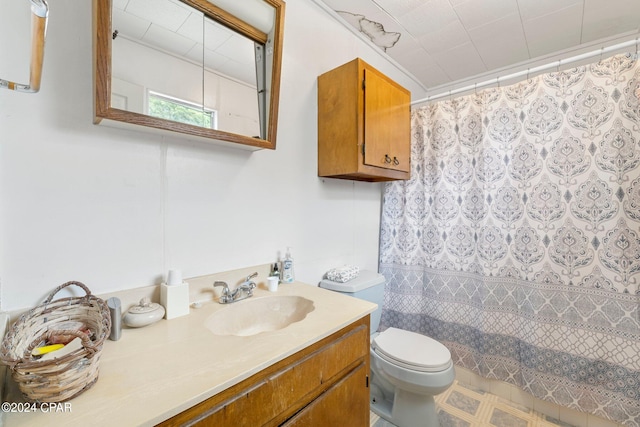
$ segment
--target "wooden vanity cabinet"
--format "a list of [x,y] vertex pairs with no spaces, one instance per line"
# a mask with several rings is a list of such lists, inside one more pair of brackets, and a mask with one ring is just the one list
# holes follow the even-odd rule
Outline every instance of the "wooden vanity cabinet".
[[359,58],[318,76],[318,176],[367,181],[385,181],[410,179],[410,92]]
[[369,427],[369,315],[314,344],[255,374],[247,379],[160,424],[162,426],[198,426],[237,427],[278,426],[295,427],[325,425],[347,425],[351,427]]

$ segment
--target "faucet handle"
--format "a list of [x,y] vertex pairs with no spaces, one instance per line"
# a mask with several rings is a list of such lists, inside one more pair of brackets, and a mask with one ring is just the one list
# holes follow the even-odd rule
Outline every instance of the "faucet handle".
[[226,282],[220,281],[215,281],[213,285],[215,287],[223,287],[222,295],[228,295],[230,292],[229,288]]
[[220,303],[226,303],[233,299],[229,288],[226,282],[220,281],[215,281],[213,285],[215,287],[223,287],[222,294],[219,299]]
[[251,280],[252,279],[258,276],[258,272],[254,272],[254,273],[246,277],[245,281],[239,286],[246,292],[247,296],[252,296],[253,294],[253,290],[257,287],[256,283]]

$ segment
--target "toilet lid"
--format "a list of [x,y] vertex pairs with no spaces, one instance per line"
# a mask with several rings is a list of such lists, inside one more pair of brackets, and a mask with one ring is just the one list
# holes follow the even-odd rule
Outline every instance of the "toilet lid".
[[434,372],[441,371],[448,368],[451,364],[451,355],[448,349],[443,345],[437,341],[429,337],[416,333],[394,328],[389,328],[376,336],[372,344],[372,349],[379,355],[391,363],[414,370],[426,372]]

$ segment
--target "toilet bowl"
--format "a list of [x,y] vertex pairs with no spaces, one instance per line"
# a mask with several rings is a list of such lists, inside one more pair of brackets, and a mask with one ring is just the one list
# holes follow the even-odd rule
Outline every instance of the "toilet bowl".
[[374,413],[400,427],[439,426],[434,396],[447,390],[452,384],[455,378],[455,372],[449,350],[439,342],[421,334],[394,328],[389,328],[373,338],[370,354],[371,360],[371,383],[375,386],[371,388],[370,407]]
[[381,315],[385,280],[383,275],[363,270],[357,278],[345,283],[333,282],[325,279],[320,282],[320,287],[340,292],[378,304],[378,309],[371,314],[370,383],[370,409],[380,417],[399,427],[439,427],[434,396],[447,390],[452,384],[455,378],[455,372],[449,350],[439,342],[422,334],[391,327],[379,333],[377,331]]

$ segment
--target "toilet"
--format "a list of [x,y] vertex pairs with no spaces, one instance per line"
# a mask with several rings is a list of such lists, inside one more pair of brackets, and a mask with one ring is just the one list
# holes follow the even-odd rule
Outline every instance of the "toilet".
[[385,278],[381,274],[369,271],[361,271],[357,278],[344,283],[335,282],[325,279],[320,282],[320,287],[376,303],[379,307],[371,314],[370,381],[370,409],[380,417],[399,427],[439,427],[434,396],[447,390],[452,384],[455,378],[455,372],[449,350],[436,340],[418,333],[395,328],[389,328],[382,332],[378,333],[384,295]]

